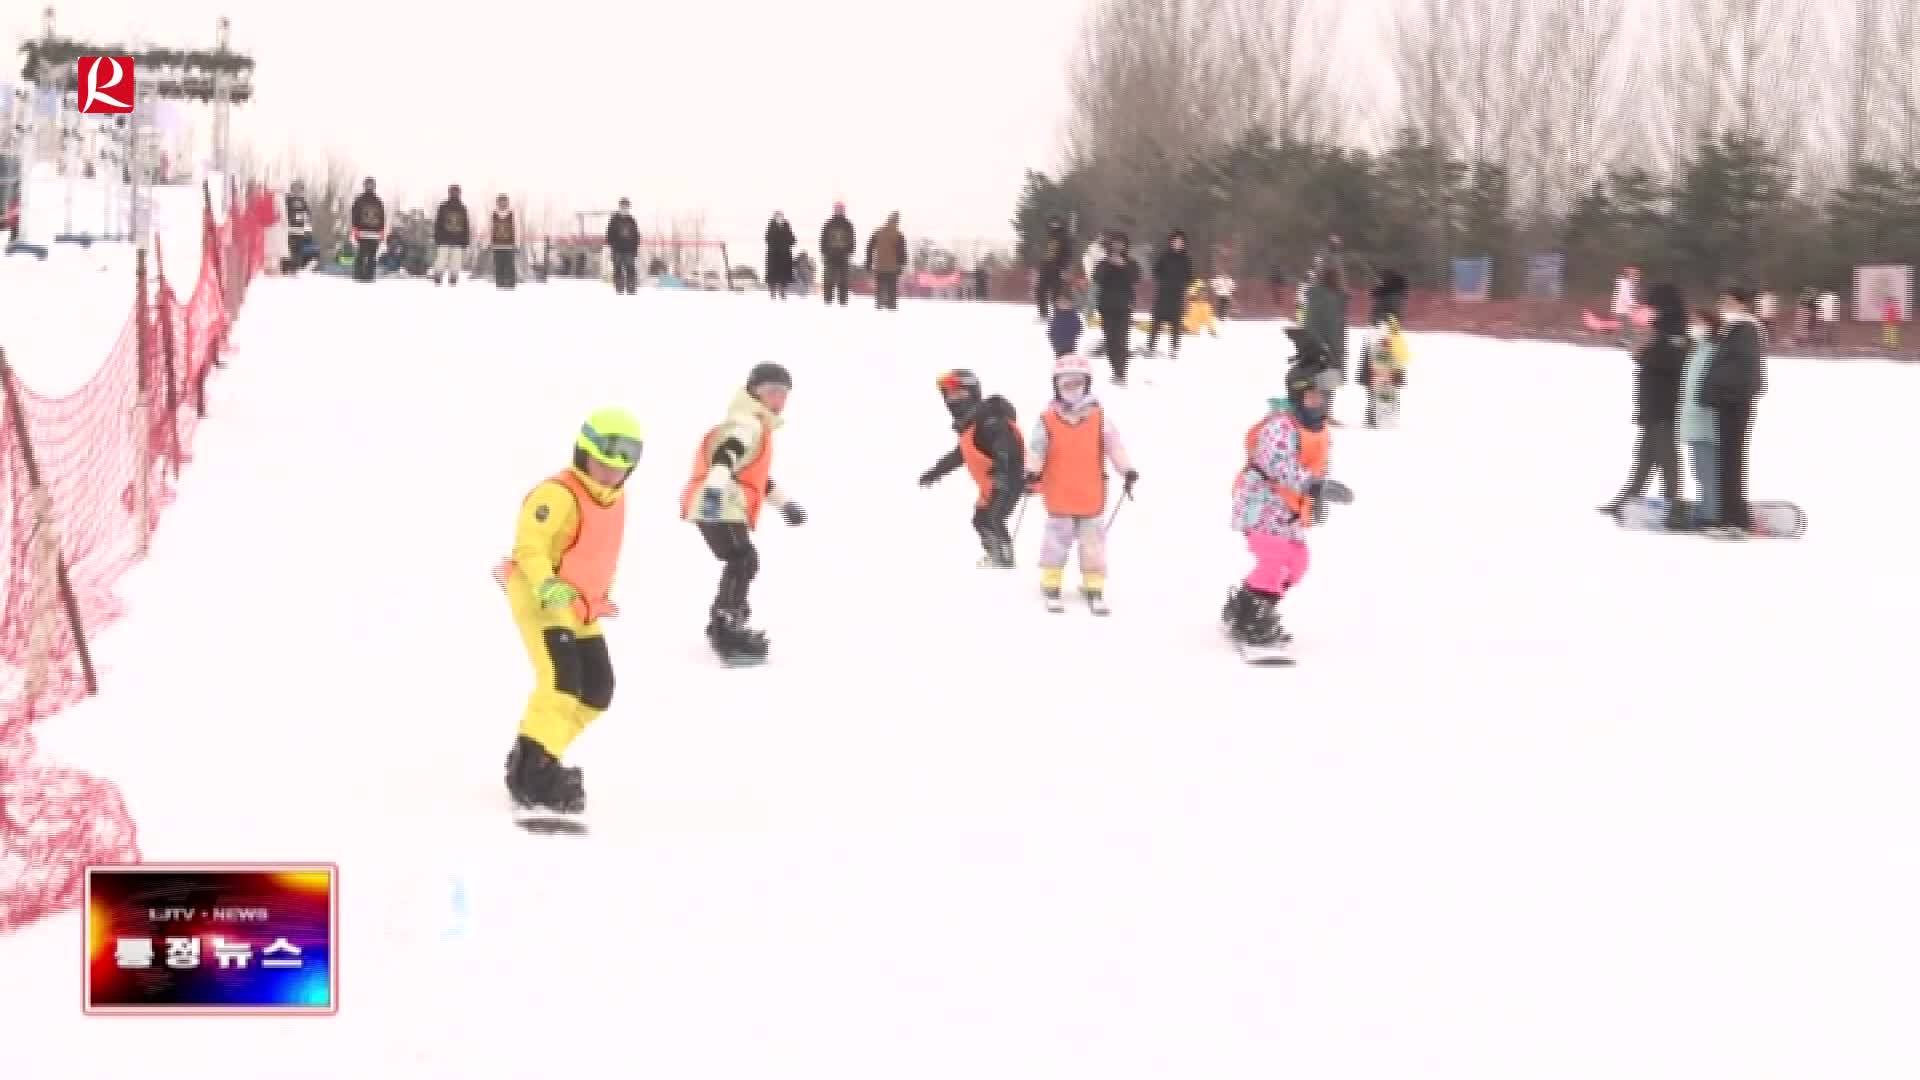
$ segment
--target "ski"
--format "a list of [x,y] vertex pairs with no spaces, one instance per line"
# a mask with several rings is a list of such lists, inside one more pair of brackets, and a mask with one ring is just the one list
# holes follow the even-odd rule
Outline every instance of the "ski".
[[533,835],[584,836],[589,835],[588,825],[582,818],[535,808],[514,808],[513,821],[523,830]]
[[1296,659],[1291,655],[1283,651],[1259,649],[1236,642],[1235,647],[1242,661],[1250,666],[1263,667],[1291,667],[1296,665]]

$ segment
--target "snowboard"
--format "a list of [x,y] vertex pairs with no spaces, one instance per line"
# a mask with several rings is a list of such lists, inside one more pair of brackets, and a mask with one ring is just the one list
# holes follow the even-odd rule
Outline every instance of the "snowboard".
[[583,818],[575,815],[557,814],[547,811],[515,807],[512,812],[514,822],[523,830],[534,835],[582,836],[590,835],[588,826]]
[[[1782,500],[1761,500],[1748,503],[1755,537],[1775,539],[1799,539],[1806,533],[1807,517],[1799,504]],[[1664,497],[1650,496],[1629,501],[1616,519],[1621,527],[1633,530],[1662,533],[1672,531],[1667,528],[1668,505]],[[1693,503],[1682,503],[1691,511]],[[1683,530],[1692,534],[1698,530]]]
[[1261,667],[1291,667],[1296,665],[1296,659],[1285,651],[1272,649],[1258,649],[1235,640],[1233,644],[1242,661],[1250,666]]

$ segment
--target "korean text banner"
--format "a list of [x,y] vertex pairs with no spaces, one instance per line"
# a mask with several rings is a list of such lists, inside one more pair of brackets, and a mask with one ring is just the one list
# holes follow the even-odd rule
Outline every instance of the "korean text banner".
[[89,1013],[209,1013],[332,1014],[338,1010],[337,868],[329,865],[157,865],[89,867],[86,880],[85,1005]]

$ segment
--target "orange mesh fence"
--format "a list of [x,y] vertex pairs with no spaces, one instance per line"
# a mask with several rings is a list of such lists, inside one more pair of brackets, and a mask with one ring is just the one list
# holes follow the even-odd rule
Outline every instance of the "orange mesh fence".
[[8,413],[0,431],[0,570],[5,578],[0,610],[0,934],[78,903],[87,864],[138,860],[137,831],[118,790],[109,782],[48,760],[32,738],[34,723],[76,702],[95,688],[87,639],[122,612],[114,587],[143,555],[204,413],[204,379],[220,358],[248,284],[264,265],[266,234],[275,217],[273,195],[251,186],[227,200],[227,221],[216,221],[210,197],[203,197],[203,244],[197,278],[187,300],[179,300],[163,268],[164,251],[138,267],[129,317],[112,351],[86,385],[60,398],[40,397],[0,362]]

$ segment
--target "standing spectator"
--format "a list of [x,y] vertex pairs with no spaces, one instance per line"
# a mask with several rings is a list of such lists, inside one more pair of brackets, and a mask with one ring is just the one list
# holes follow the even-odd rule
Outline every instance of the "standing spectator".
[[1816,291],[1810,287],[1802,287],[1797,294],[1793,343],[1797,346],[1803,347],[1811,343],[1816,305]]
[[1841,309],[1840,298],[1833,290],[1829,289],[1821,292],[1817,302],[1820,345],[1830,348],[1837,344],[1837,327],[1840,320]]
[[1129,346],[1134,292],[1141,275],[1140,267],[1128,252],[1128,239],[1123,233],[1108,234],[1105,240],[1106,257],[1095,270],[1091,287],[1098,290],[1098,311],[1102,326],[1105,352],[1110,367],[1113,385],[1125,387],[1130,357]]
[[796,238],[782,211],[776,210],[770,219],[764,235],[766,253],[765,260],[766,285],[770,298],[786,300],[794,269],[794,250]]
[[1169,328],[1170,356],[1177,359],[1184,322],[1185,293],[1193,277],[1193,261],[1186,247],[1186,234],[1180,230],[1173,230],[1168,234],[1164,247],[1153,260],[1154,298],[1151,310],[1147,355],[1156,355],[1160,331],[1163,324]]
[[796,255],[792,278],[797,293],[802,296],[807,295],[812,287],[816,266],[810,254],[803,250]]
[[1756,299],[1756,315],[1769,340],[1773,340],[1777,333],[1778,299],[1773,291],[1769,290],[1760,293]]
[[491,219],[490,244],[492,253],[495,283],[498,288],[510,290],[516,287],[516,259],[518,244],[517,220],[507,195],[498,195]]
[[460,185],[450,185],[445,200],[437,207],[433,224],[433,239],[435,250],[432,273],[434,284],[440,286],[444,278],[448,285],[457,286],[464,268],[465,255],[472,242],[470,217],[462,199]]
[[1600,509],[1618,519],[1629,500],[1641,497],[1653,472],[1659,472],[1669,515],[1666,527],[1679,531],[1693,524],[1680,499],[1678,455],[1678,411],[1685,366],[1691,345],[1689,317],[1682,294],[1676,286],[1662,282],[1650,288],[1647,299],[1652,315],[1647,341],[1635,356],[1633,419],[1640,430],[1628,481],[1616,498]]
[[985,261],[977,264],[972,272],[974,300],[983,302],[991,299],[991,273]]
[[1063,289],[1054,294],[1055,309],[1049,325],[1049,336],[1056,359],[1075,352],[1084,329],[1084,323],[1069,289]]
[[1893,296],[1888,296],[1882,300],[1880,315],[1882,326],[1882,346],[1889,352],[1896,351],[1899,346],[1899,326],[1901,319],[1900,305]]
[[295,179],[291,184],[285,199],[285,215],[288,239],[288,254],[287,273],[296,273],[318,257],[318,249],[314,239],[311,209],[306,197],[304,181]]
[[1721,318],[1724,329],[1698,395],[1699,403],[1714,410],[1716,421],[1718,472],[1722,504],[1720,518],[1710,534],[1720,538],[1741,539],[1751,534],[1752,524],[1748,496],[1748,463],[1756,400],[1766,390],[1760,331],[1752,312],[1753,290],[1733,285],[1721,297]]
[[1635,311],[1638,305],[1638,270],[1634,267],[1625,267],[1615,282],[1611,309],[1613,318],[1620,326],[1618,343],[1622,348],[1630,345]]
[[821,270],[823,299],[826,304],[847,304],[851,260],[857,245],[857,237],[854,227],[846,215],[843,202],[835,202],[832,214],[823,226],[819,244],[822,260]]
[[354,280],[362,282],[374,282],[376,275],[379,249],[386,230],[386,211],[383,200],[376,194],[376,181],[370,177],[363,181],[363,190],[352,202],[349,212],[351,234],[354,245]]
[[1035,302],[1041,320],[1046,321],[1052,317],[1055,296],[1064,288],[1067,269],[1073,262],[1072,239],[1065,224],[1057,215],[1048,219],[1036,254],[1035,275]]
[[1215,274],[1210,280],[1209,287],[1215,319],[1222,322],[1227,318],[1236,286],[1232,276],[1223,272]]
[[609,218],[605,238],[612,266],[615,294],[637,295],[638,270],[637,257],[641,238],[637,223],[632,214],[630,199],[623,196],[618,202],[618,211]]
[[1343,426],[1334,418],[1333,405],[1337,390],[1346,377],[1348,306],[1344,279],[1339,260],[1325,260],[1308,290],[1303,307],[1302,329],[1316,344],[1321,357],[1319,376],[1329,424]]
[[1717,417],[1713,409],[1699,402],[1700,391],[1718,345],[1722,327],[1718,312],[1711,308],[1696,309],[1690,330],[1693,340],[1692,350],[1685,364],[1679,418],[1679,437],[1686,446],[1699,494],[1692,523],[1695,528],[1706,529],[1717,525],[1720,514],[1720,497]]
[[871,234],[866,248],[865,267],[875,278],[875,305],[877,310],[898,310],[899,279],[907,263],[907,246],[899,221],[899,212],[891,212],[883,225]]

